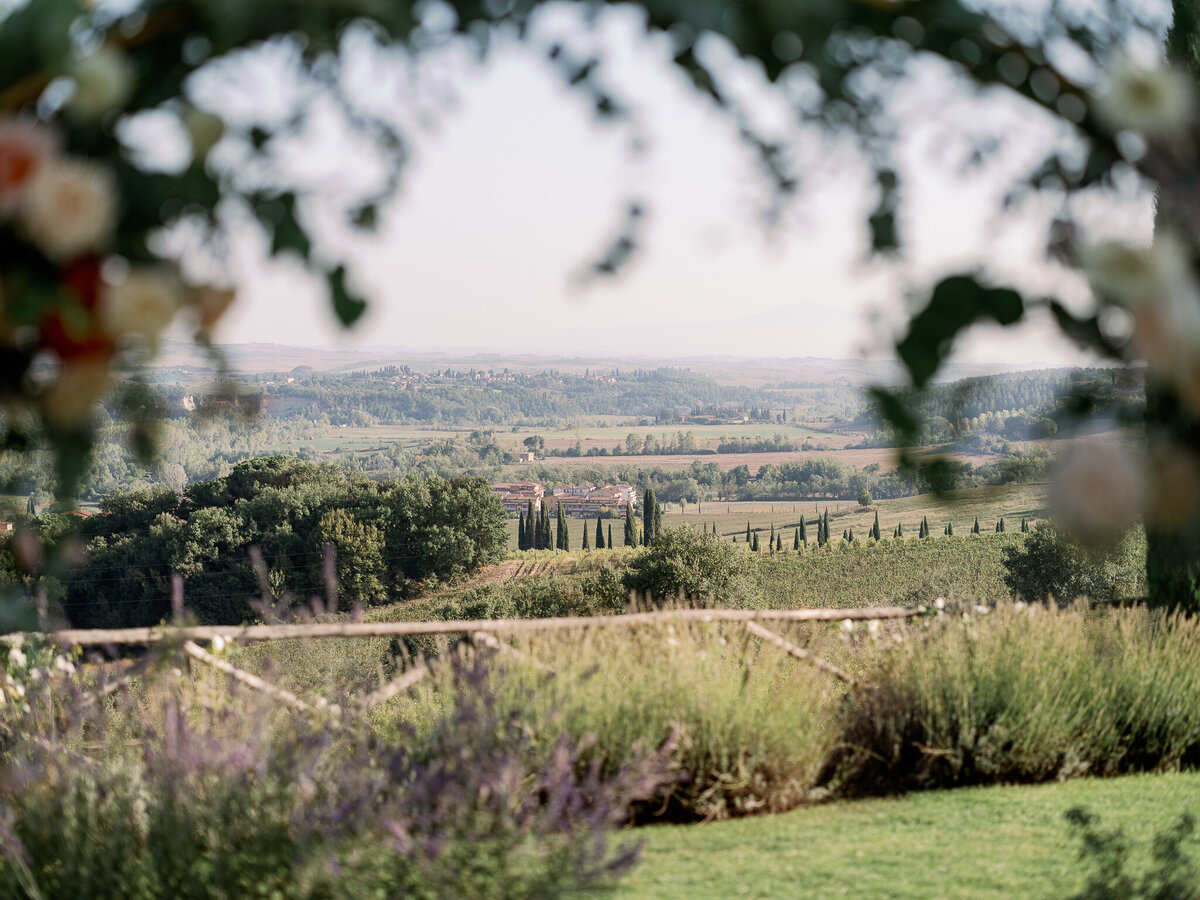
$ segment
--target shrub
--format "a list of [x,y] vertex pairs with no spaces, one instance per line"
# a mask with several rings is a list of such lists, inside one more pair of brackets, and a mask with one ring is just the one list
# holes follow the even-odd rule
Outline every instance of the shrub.
[[1074,541],[1061,527],[1049,520],[1038,524],[1022,544],[1004,549],[1005,584],[1018,596],[1032,602],[1045,602],[1052,598],[1061,603],[1068,603],[1082,597],[1098,602],[1111,602],[1145,594],[1145,532],[1140,528],[1133,529],[1112,546],[1099,548],[1086,548]]
[[[585,759],[610,775],[628,766],[636,747],[657,745],[678,728],[674,759],[682,774],[659,803],[642,808],[640,816],[679,819],[715,818],[785,810],[811,799],[823,764],[837,736],[835,708],[843,689],[825,674],[750,636],[743,630],[678,621],[653,627],[590,629],[584,632],[556,632],[513,639],[518,654],[506,654],[504,667],[491,671],[496,694],[523,698],[526,725],[535,736],[565,731],[578,741],[590,735],[594,743]],[[397,701],[380,712],[380,726],[388,729],[395,720],[427,724],[453,709],[453,693],[443,677],[421,687],[409,703]]]
[[299,724],[274,730],[257,726],[260,710],[228,710],[219,720],[195,725],[171,699],[157,728],[145,725],[128,753],[126,735],[110,735],[105,755],[89,756],[62,745],[27,750],[0,781],[0,897],[360,897],[551,897],[607,882],[633,865],[636,847],[609,848],[607,831],[626,816],[630,803],[652,798],[667,777],[666,753],[629,752],[625,765],[607,776],[581,762],[582,747],[565,737],[535,739],[488,691],[485,670],[457,659],[446,667],[457,699],[453,712],[395,745],[382,745],[348,730]]
[[709,533],[686,527],[662,530],[652,546],[632,560],[623,580],[628,591],[647,596],[660,603],[684,599],[713,605],[732,606],[752,605],[755,593],[748,575],[748,561],[733,545]]
[[1200,620],[1167,617],[1141,608],[1108,610],[1103,613],[1003,604],[986,614],[942,618],[895,649],[876,655],[862,675],[862,687],[848,699],[839,750],[833,754],[828,777],[849,794],[994,782],[1034,782],[1057,778],[1171,768],[1200,758]]

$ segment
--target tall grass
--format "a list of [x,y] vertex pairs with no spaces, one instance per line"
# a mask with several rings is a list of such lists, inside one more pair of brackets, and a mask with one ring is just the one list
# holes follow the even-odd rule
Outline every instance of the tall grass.
[[[549,633],[518,638],[491,677],[497,695],[528,697],[523,712],[528,727],[534,735],[566,732],[576,740],[593,742],[587,757],[598,762],[605,771],[616,771],[640,747],[655,746],[674,730],[679,734],[675,757],[680,777],[660,808],[639,810],[673,818],[711,818],[788,809],[811,798],[824,761],[836,741],[835,707],[841,688],[822,673],[751,637],[742,629],[681,622],[636,629],[604,628],[575,633]],[[398,700],[380,712],[380,725],[402,722],[426,728],[456,702],[443,679],[436,679],[407,700]]]
[[1003,781],[1029,782],[1139,770],[1171,769],[1200,762],[1200,621],[1135,608],[1098,611],[1006,604],[957,617],[947,616],[915,632],[902,646],[874,656],[861,689],[849,697],[842,713],[842,737],[826,773],[844,792],[855,793]]

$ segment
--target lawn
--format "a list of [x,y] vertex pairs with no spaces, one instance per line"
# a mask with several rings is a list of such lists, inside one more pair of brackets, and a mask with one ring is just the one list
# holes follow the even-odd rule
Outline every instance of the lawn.
[[[1103,827],[1121,826],[1133,841],[1132,871],[1140,875],[1148,861],[1151,836],[1173,824],[1184,811],[1200,816],[1200,773],[1081,780],[1036,786],[1003,786],[931,792],[897,798],[842,802],[779,815],[689,826],[654,826],[639,832],[646,845],[642,862],[616,893],[618,898],[789,898],[928,898],[1064,900],[1080,890],[1087,870],[1078,860],[1079,843],[1063,817],[1066,810],[1080,805],[1100,816]],[[1188,845],[1193,859],[1200,859],[1200,841],[1194,837]]]

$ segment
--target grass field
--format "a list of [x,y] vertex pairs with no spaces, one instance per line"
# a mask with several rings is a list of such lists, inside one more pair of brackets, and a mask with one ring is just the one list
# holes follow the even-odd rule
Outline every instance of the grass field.
[[[801,515],[806,516],[810,541],[815,541],[815,517],[829,508],[832,537],[839,538],[843,530],[853,527],[856,537],[865,537],[878,509],[883,538],[890,538],[896,524],[903,524],[905,535],[915,537],[922,517],[928,516],[934,537],[940,537],[947,521],[952,521],[956,535],[967,534],[978,515],[982,529],[992,530],[998,518],[1005,517],[1007,529],[1018,529],[1022,516],[1031,520],[1043,518],[1048,514],[1046,484],[975,488],[954,492],[941,501],[929,494],[878,502],[866,510],[849,501],[833,502],[789,501],[707,502],[699,505],[689,504],[682,511],[678,504],[666,505],[663,516],[663,527],[686,525],[711,528],[715,524],[719,534],[728,539],[744,540],[746,524],[762,531],[759,539],[765,543],[772,525],[782,530],[785,548],[789,549]],[[572,549],[581,548],[584,520],[568,519]],[[622,544],[623,519],[605,520],[605,534],[610,521],[617,546]],[[517,518],[508,521],[511,549],[516,550]],[[588,520],[589,542],[594,543],[595,520]]]
[[[1063,813],[1080,805],[1101,816],[1102,827],[1122,826],[1134,843],[1131,870],[1138,874],[1148,862],[1151,836],[1171,826],[1184,811],[1200,816],[1200,772],[1088,780],[1038,786],[1006,786],[931,792],[890,799],[835,803],[775,816],[687,826],[654,826],[638,833],[646,841],[643,861],[615,893],[615,897],[643,900],[738,897],[764,898],[927,898],[1063,900],[1082,889],[1086,870],[1078,861],[1079,841],[1070,831]],[[1200,841],[1193,839],[1189,847],[1193,859],[1200,857]]]

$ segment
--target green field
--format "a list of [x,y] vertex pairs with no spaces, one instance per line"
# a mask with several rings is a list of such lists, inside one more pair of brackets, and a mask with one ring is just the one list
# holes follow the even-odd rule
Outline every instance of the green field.
[[[927,898],[1063,900],[1081,890],[1087,870],[1078,862],[1079,840],[1070,832],[1063,813],[1079,805],[1100,816],[1103,827],[1122,826],[1134,843],[1131,870],[1139,874],[1148,861],[1151,836],[1171,826],[1184,811],[1200,816],[1200,772],[1075,781],[1038,786],[1004,786],[921,793],[899,798],[835,803],[775,816],[687,826],[654,826],[637,833],[645,842],[643,860],[616,893],[616,897],[643,900],[737,897],[762,898]],[[1200,858],[1200,842],[1193,838],[1189,846],[1193,858]]]

